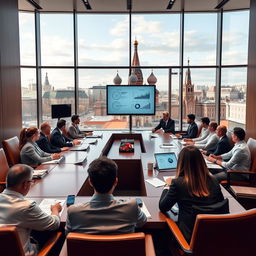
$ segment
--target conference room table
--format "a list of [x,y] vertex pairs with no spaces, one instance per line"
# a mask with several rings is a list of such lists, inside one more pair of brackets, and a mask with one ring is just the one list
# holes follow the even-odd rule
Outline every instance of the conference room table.
[[[101,156],[106,156],[114,160],[118,166],[118,176],[119,182],[114,193],[115,198],[124,200],[138,197],[142,199],[151,216],[146,224],[143,228],[147,229],[162,228],[166,228],[167,226],[165,221],[166,217],[170,217],[177,221],[177,216],[170,211],[166,216],[159,211],[158,204],[163,187],[156,187],[145,181],[146,179],[158,178],[162,180],[164,176],[174,176],[176,170],[169,170],[160,172],[155,169],[148,171],[148,163],[154,162],[154,153],[159,152],[174,152],[178,155],[183,146],[178,139],[174,139],[168,134],[156,134],[152,135],[150,131],[135,131],[131,133],[112,131],[95,131],[94,135],[102,135],[95,144],[91,144],[88,151],[69,151],[62,153],[65,157],[63,161],[59,164],[42,164],[36,169],[43,169],[48,171],[48,174],[41,179],[36,180],[32,185],[27,197],[39,203],[46,198],[54,198],[58,200],[66,199],[67,195],[76,195],[75,203],[84,203],[89,201],[93,193],[93,191],[89,184],[87,170],[90,163],[95,159]],[[233,196],[222,187],[223,196],[229,200],[230,213],[239,213],[246,210],[232,197]],[[134,153],[119,153],[119,147],[122,139],[134,139]],[[65,225],[67,210],[65,205],[61,218],[62,227]],[[82,143],[96,142],[94,138],[85,138]],[[79,162],[87,157],[87,161],[82,164],[74,164],[74,162]],[[171,147],[163,147],[163,143],[172,143]]]

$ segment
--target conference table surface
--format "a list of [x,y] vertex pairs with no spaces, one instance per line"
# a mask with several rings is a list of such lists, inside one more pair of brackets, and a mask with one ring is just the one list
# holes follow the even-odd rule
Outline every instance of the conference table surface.
[[[44,177],[35,181],[32,185],[27,197],[40,203],[45,198],[66,199],[67,195],[76,195],[75,203],[82,203],[90,201],[92,190],[88,195],[88,177],[87,170],[89,165],[92,161],[100,156],[105,155],[116,161],[118,165],[124,166],[123,175],[128,175],[124,178],[129,181],[129,176],[135,176],[137,170],[132,169],[141,169],[141,173],[136,176],[141,176],[141,190],[139,196],[133,194],[131,190],[129,195],[129,189],[126,196],[116,194],[116,198],[126,199],[139,197],[143,200],[151,215],[145,227],[154,228],[161,228],[166,226],[165,221],[166,216],[159,211],[158,204],[163,187],[155,187],[144,180],[156,177],[163,180],[163,176],[171,176],[175,175],[175,170],[171,170],[162,172],[155,170],[148,171],[148,162],[154,162],[154,153],[159,152],[174,152],[178,154],[182,147],[180,141],[176,139],[172,139],[169,134],[157,134],[152,138],[149,131],[143,131],[135,132],[131,134],[113,131],[98,131],[93,134],[103,134],[102,138],[98,138],[96,144],[90,146],[89,150],[85,152],[81,151],[70,151],[64,152],[65,160],[60,164],[42,164],[36,169],[48,169],[48,174]],[[135,153],[119,153],[120,140],[127,137],[128,139],[135,136]],[[222,187],[223,196],[229,199],[230,213],[236,213],[243,212],[244,208]],[[67,210],[65,205],[61,218],[62,224],[65,224]],[[73,163],[78,161],[87,157],[87,161],[80,166]],[[162,148],[162,143],[171,143],[174,145],[169,148]],[[85,143],[90,142],[96,139],[84,139]],[[170,213],[169,217],[176,219],[178,217]]]

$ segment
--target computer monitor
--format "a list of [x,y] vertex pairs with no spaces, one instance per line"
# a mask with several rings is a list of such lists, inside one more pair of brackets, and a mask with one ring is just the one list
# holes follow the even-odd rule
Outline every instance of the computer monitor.
[[155,85],[107,85],[107,114],[110,115],[155,115]]
[[57,118],[59,119],[65,117],[71,117],[71,104],[53,104],[55,105],[51,105],[51,111],[52,119]]

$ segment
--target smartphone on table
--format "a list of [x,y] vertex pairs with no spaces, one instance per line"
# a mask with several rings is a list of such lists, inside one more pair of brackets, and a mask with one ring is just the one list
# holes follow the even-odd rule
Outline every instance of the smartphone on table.
[[69,195],[67,196],[66,205],[68,206],[73,205],[75,201],[75,195]]

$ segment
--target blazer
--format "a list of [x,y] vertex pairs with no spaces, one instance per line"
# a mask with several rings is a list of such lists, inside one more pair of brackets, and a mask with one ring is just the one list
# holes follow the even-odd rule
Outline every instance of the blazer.
[[139,227],[146,223],[147,219],[145,215],[138,206],[135,200],[126,201],[122,200],[115,200],[113,195],[107,194],[94,194],[90,202],[70,206],[68,209],[66,224],[66,232],[74,232],[92,234],[123,234],[132,233],[135,231],[135,227]]
[[210,150],[216,148],[216,146],[219,140],[219,138],[215,132],[210,132],[209,134],[204,140],[198,141],[194,144],[194,146],[200,149],[206,150]]
[[59,128],[56,127],[53,131],[52,131],[50,140],[51,144],[55,146],[56,147],[62,148],[63,147],[73,147],[73,145],[70,141],[72,140],[70,139],[65,136],[60,132]]
[[52,155],[41,150],[37,144],[30,141],[23,146],[20,152],[21,162],[21,163],[29,165],[38,165],[44,162],[50,161],[52,160],[51,156]]
[[226,135],[219,139],[219,140],[215,148],[214,149],[210,149],[207,151],[207,155],[213,154],[214,155],[221,155],[230,151],[232,148],[229,138],[228,139],[227,135]]
[[162,119],[161,119],[159,124],[155,127],[155,130],[158,130],[162,128],[163,129],[165,133],[175,133],[175,124],[174,120],[173,120],[170,118],[169,118],[167,123],[166,125],[166,121]]
[[194,218],[192,206],[204,206],[214,204],[223,201],[224,199],[220,186],[218,182],[214,177],[210,177],[208,181],[208,185],[210,192],[209,196],[205,197],[198,197],[189,194],[188,186],[183,181],[183,177],[177,177],[179,178],[173,179],[169,189],[164,189],[160,198],[159,205],[160,210],[164,213],[170,210],[175,203],[177,203],[179,208],[178,221],[178,225],[181,231],[188,242],[190,242],[195,220]]
[[60,222],[60,218],[55,215],[49,215],[42,211],[38,205],[34,202],[30,200],[26,200],[23,195],[19,193],[9,189],[5,189],[0,195],[0,227],[9,226],[16,226],[18,233],[20,239],[25,253],[25,255],[36,255],[36,248],[30,241],[30,236],[31,230],[36,230],[40,231],[47,230],[55,230],[59,228]]
[[58,147],[53,146],[50,142],[46,135],[41,132],[40,131],[40,135],[39,140],[36,141],[37,144],[40,148],[42,150],[45,152],[50,153],[60,153],[61,151],[62,150]]
[[182,138],[196,138],[196,137],[198,133],[198,127],[196,123],[194,122],[190,124],[188,128],[186,133],[182,135]]
[[78,126],[79,125],[77,125],[73,123],[69,126],[68,133],[69,137],[73,138],[71,139],[84,138],[85,136],[80,130]]

